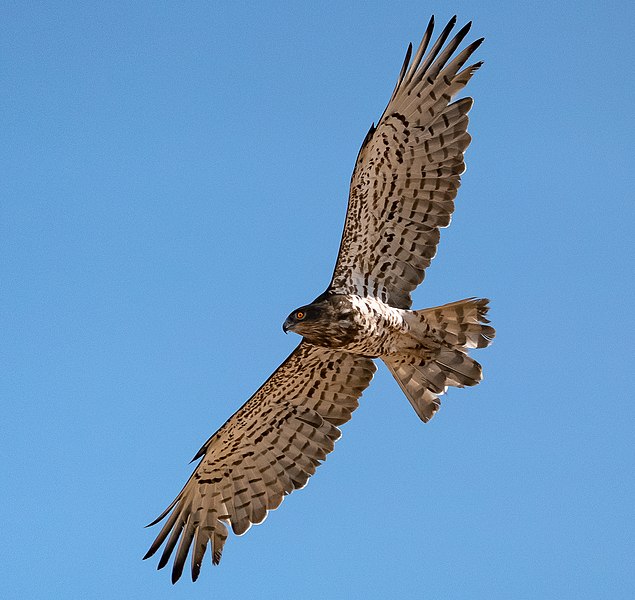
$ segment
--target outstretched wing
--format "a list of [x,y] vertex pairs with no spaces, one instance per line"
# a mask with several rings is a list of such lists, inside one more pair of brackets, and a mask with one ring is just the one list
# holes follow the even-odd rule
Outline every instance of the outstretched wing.
[[465,171],[464,152],[471,140],[467,132],[468,112],[472,105],[471,97],[452,102],[453,97],[462,90],[481,63],[462,68],[483,40],[476,40],[453,58],[455,52],[470,29],[470,22],[445,44],[456,21],[455,16],[427,52],[432,35],[434,20],[430,22],[420,45],[411,63],[412,45],[408,50],[396,87],[377,128],[371,127],[360,151],[352,178],[345,226],[334,274],[328,291],[378,297],[397,308],[411,307],[410,293],[423,280],[425,271],[435,254],[440,235],[439,228],[449,226],[461,175]]
[[218,564],[228,532],[227,523],[238,536],[245,533],[252,524],[262,522],[269,511],[278,507],[285,496],[295,489],[302,488],[340,436],[337,426],[349,420],[363,391],[371,381],[376,367],[371,359],[317,347],[302,342],[286,360],[248,401],[207,441],[195,457],[202,459],[189,480],[173,502],[151,525],[169,517],[144,558],[151,557],[167,539],[158,567],[165,567],[178,543],[172,571],[172,581],[176,582],[181,576],[190,547],[192,580],[197,579],[207,546],[211,543],[213,564]]

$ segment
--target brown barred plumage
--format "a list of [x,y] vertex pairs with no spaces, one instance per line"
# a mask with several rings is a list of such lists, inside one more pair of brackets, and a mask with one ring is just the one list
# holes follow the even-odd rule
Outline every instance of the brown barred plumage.
[[463,154],[471,140],[467,128],[472,99],[466,98],[452,102],[452,98],[463,89],[481,63],[476,63],[460,70],[483,40],[475,41],[448,63],[454,51],[469,31],[470,23],[463,27],[441,52],[442,47],[455,23],[455,17],[446,27],[427,55],[425,53],[432,36],[432,19],[412,63],[408,66],[412,48],[409,47],[395,90],[380,121],[361,149],[352,178],[344,232],[330,290],[338,293],[377,297],[394,307],[407,308],[411,306],[410,292],[423,280],[425,271],[436,253],[440,228],[449,226],[462,173],[465,169]]
[[371,359],[302,343],[263,385],[203,446],[195,458],[203,458],[187,483],[174,501],[151,525],[170,515],[145,557],[151,557],[167,539],[166,545],[159,563],[159,569],[166,565],[180,535],[181,539],[173,565],[172,578],[174,582],[181,576],[187,552],[192,544],[192,579],[197,579],[207,544],[211,543],[213,564],[218,564],[228,532],[225,524],[230,525],[235,534],[242,535],[254,524],[264,520],[268,511],[277,508],[285,496],[295,489],[302,488],[340,436],[337,426],[349,420],[358,403],[358,399],[371,380],[376,368]]
[[383,359],[421,419],[427,422],[439,408],[439,397],[448,386],[463,387],[477,384],[481,378],[481,366],[467,355],[469,349],[486,347],[495,335],[486,318],[487,300],[469,299],[430,309],[412,311],[410,294],[420,282],[437,249],[440,228],[449,225],[464,163],[463,154],[470,141],[467,114],[473,104],[470,98],[453,101],[481,63],[463,67],[482,40],[475,41],[452,58],[471,26],[466,24],[448,43],[455,17],[429,49],[434,21],[430,22],[413,60],[411,45],[389,103],[376,128],[372,126],[361,147],[352,178],[346,221],[332,281],[324,294],[290,314],[283,328],[301,334],[304,340],[253,396],[205,443],[195,457],[201,461],[175,500],[151,525],[168,518],[144,558],[152,556],[165,543],[158,567],[165,567],[173,553],[172,582],[179,580],[191,550],[191,577],[196,581],[208,544],[214,565],[219,563],[230,525],[234,533],[241,536],[253,524],[262,522],[269,511],[278,507],[286,494],[303,487],[340,437],[338,426],[349,420],[376,368],[372,358]]

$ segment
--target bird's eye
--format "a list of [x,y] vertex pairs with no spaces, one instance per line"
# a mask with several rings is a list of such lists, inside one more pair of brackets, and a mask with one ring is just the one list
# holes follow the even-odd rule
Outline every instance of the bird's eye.
[[296,319],[298,320],[302,320],[305,318],[306,314],[302,311],[298,311],[296,314]]

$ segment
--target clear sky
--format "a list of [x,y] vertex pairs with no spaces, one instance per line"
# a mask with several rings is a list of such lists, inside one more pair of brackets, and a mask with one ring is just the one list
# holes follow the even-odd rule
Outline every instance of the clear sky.
[[[317,3],[97,2],[6,2],[1,7],[0,231],[0,428],[2,523],[0,590],[1,598],[389,598],[550,599],[633,598],[633,363],[633,18],[631,2],[337,2]],[[172,499],[192,471],[188,462],[206,438],[256,390],[299,341],[280,329],[287,312],[315,297],[328,284],[340,237],[352,164],[368,127],[381,114],[393,87],[408,41],[418,41],[432,12],[443,23],[456,11],[461,22],[474,19],[472,38],[487,37],[476,56],[486,63],[470,83],[472,144],[452,226],[443,233],[438,255],[413,300],[417,308],[473,296],[490,296],[497,337],[493,347],[476,353],[486,373],[477,389],[451,390],[433,421],[423,426],[383,365],[330,457],[310,482],[243,538],[229,538],[221,565],[212,569],[208,553],[199,582],[170,585],[168,571],[155,572],[156,560],[140,561],[158,529],[143,529]]]

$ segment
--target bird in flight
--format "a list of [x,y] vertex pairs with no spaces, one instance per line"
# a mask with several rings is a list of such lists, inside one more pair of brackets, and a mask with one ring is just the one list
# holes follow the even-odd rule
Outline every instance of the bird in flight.
[[362,144],[352,176],[344,230],[332,279],[325,292],[312,302],[293,311],[284,322],[283,329],[303,336],[298,346],[260,388],[201,448],[193,460],[201,460],[178,496],[150,526],[168,518],[144,558],[152,557],[165,542],[158,568],[165,567],[173,553],[172,582],[179,580],[190,552],[192,581],[197,579],[209,544],[213,564],[219,564],[229,527],[239,536],[280,505],[285,495],[304,486],[340,436],[338,426],[349,420],[376,369],[374,358],[383,360],[421,420],[426,422],[436,413],[447,387],[475,386],[482,378],[481,366],[467,355],[470,349],[488,346],[496,333],[487,320],[488,300],[471,298],[432,308],[411,311],[411,293],[421,282],[439,244],[440,229],[449,225],[464,165],[464,153],[471,140],[467,127],[472,98],[455,99],[482,63],[465,65],[484,39],[480,38],[456,52],[469,31],[471,22],[449,38],[457,20],[455,16],[433,42],[434,17],[430,21],[414,57],[410,44],[394,90],[379,123],[371,127]]

